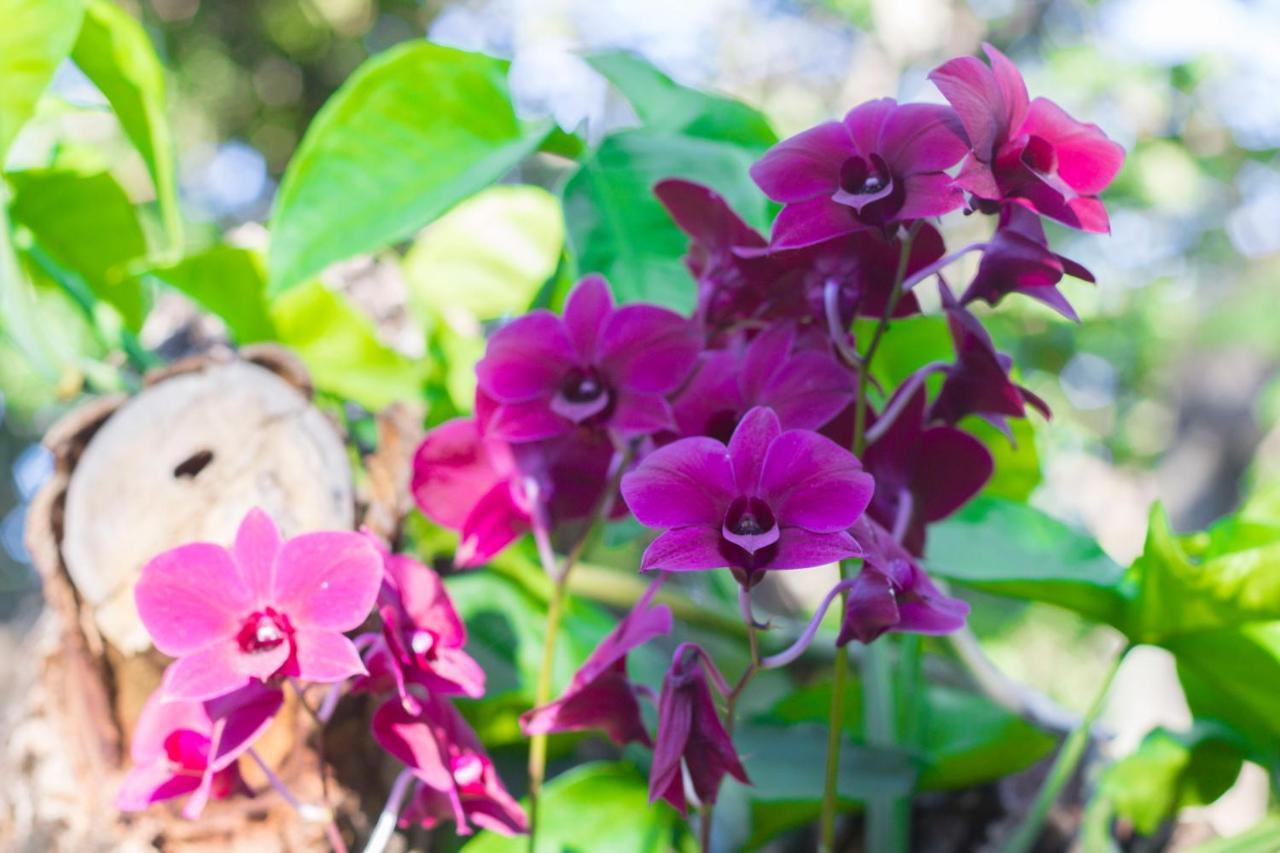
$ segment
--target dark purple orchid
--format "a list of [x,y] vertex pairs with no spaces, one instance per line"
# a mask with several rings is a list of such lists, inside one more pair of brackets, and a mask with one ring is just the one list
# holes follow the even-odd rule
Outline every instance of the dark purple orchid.
[[603,731],[619,746],[635,741],[648,746],[653,745],[642,719],[635,686],[627,677],[626,655],[652,638],[670,633],[673,615],[665,604],[649,606],[649,596],[645,596],[637,605],[599,645],[574,676],[564,694],[557,700],[528,712],[521,716],[521,728],[527,736],[560,732],[598,729]]
[[447,699],[432,693],[422,699],[417,712],[410,712],[397,699],[386,702],[373,714],[372,729],[375,740],[410,769],[418,781],[416,792],[400,819],[400,826],[418,825],[430,828],[445,820],[454,820],[458,835],[472,834],[472,824],[505,835],[527,832],[527,822],[524,812],[506,790],[475,733]]
[[493,335],[476,369],[480,391],[497,405],[482,427],[485,434],[513,442],[526,442],[563,435],[579,426],[602,427],[629,438],[675,427],[666,395],[678,388],[692,368],[702,344],[698,326],[666,309],[643,303],[616,308],[604,278],[592,274],[577,284],[567,298],[563,317],[538,309],[510,322]]
[[950,633],[963,627],[969,608],[967,602],[943,594],[910,554],[882,526],[865,517],[852,530],[865,550],[865,563],[849,591],[837,644],[842,646],[853,639],[868,644],[887,631],[906,632],[935,635]]
[[799,351],[794,324],[779,323],[760,333],[747,345],[703,353],[696,373],[674,403],[675,418],[683,436],[705,435],[727,442],[744,414],[754,406],[766,406],[773,409],[784,429],[818,429],[852,401],[856,390],[852,374],[827,352],[815,349]]
[[390,553],[374,540],[383,557],[384,577],[377,604],[382,623],[382,632],[365,635],[364,660],[370,674],[356,682],[356,688],[374,691],[395,690],[409,711],[418,709],[418,701],[408,688],[412,683],[446,694],[460,693],[476,699],[484,694],[485,672],[464,650],[467,629],[458,615],[439,576],[428,567],[408,556]]
[[654,451],[622,479],[622,493],[627,504],[642,525],[667,529],[646,548],[640,570],[686,571],[729,567],[744,588],[756,584],[767,570],[808,568],[859,555],[859,547],[847,531],[868,505],[874,485],[852,453],[819,434],[804,430],[782,430],[777,414],[762,406],[748,411],[727,444],[708,437],[688,437]]
[[926,104],[899,104],[890,97],[862,104],[849,112],[842,122],[826,122],[774,145],[750,170],[751,177],[768,197],[785,205],[773,225],[772,244],[777,248],[790,248],[814,243],[857,230],[941,215],[962,205],[963,195],[945,171],[962,159],[967,148],[954,111],[945,106]]
[[[649,803],[663,799],[685,815],[688,807],[685,788],[685,770],[699,803],[715,803],[724,776],[728,774],[746,785],[750,782],[715,705],[703,665],[705,654],[698,646],[683,644],[676,649],[671,666],[664,678],[660,699],[657,738],[649,780]],[[720,684],[722,692],[728,691]]]
[[1068,319],[1079,321],[1075,311],[1056,286],[1066,274],[1092,283],[1095,279],[1086,267],[1051,251],[1040,218],[1031,210],[1020,205],[1007,205],[1001,211],[998,227],[985,249],[977,272],[962,299],[964,305],[979,299],[995,307],[1009,293],[1021,293],[1044,303]]
[[[885,412],[896,415],[888,426],[880,430],[863,455],[863,462],[876,483],[875,493],[866,514],[893,534],[911,554],[923,554],[926,525],[950,515],[976,494],[992,475],[994,460],[982,442],[965,432],[948,425],[927,426],[925,418],[925,387],[917,382],[914,389],[904,384],[885,406]],[[869,417],[870,424],[874,427],[877,419]],[[900,398],[904,392],[910,396],[904,401]]]
[[115,803],[123,811],[140,811],[155,803],[190,794],[183,810],[184,818],[197,819],[210,799],[220,799],[248,791],[238,771],[237,760],[267,727],[283,703],[283,692],[254,683],[212,701],[166,701],[159,690],[146,701],[132,734],[130,753],[134,765],[123,781]]
[[940,288],[956,355],[955,363],[948,368],[941,388],[929,411],[929,419],[954,424],[969,414],[979,415],[1007,433],[1006,417],[1024,417],[1028,404],[1036,409],[1048,419],[1051,413],[1046,403],[1027,389],[1012,382],[1009,375],[1012,364],[1010,357],[997,352],[988,333],[975,316],[956,301],[946,286]]
[[1011,61],[991,45],[982,45],[991,66],[972,56],[953,59],[931,72],[929,77],[955,109],[972,146],[955,183],[983,202],[1013,201],[1070,226],[1093,232],[1109,231],[1106,209],[1097,197],[1118,173],[1124,158],[1123,148],[1109,139],[1099,126],[1078,122],[1054,103],[1041,97],[1029,102],[1024,79]]

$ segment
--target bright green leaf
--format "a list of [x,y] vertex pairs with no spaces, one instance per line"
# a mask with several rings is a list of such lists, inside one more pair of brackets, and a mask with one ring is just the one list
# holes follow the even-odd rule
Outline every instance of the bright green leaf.
[[217,246],[190,256],[175,264],[153,268],[149,274],[191,298],[203,308],[219,316],[226,324],[237,342],[242,343],[274,339],[276,335],[264,295],[266,282],[264,264],[260,255],[252,250],[228,246]]
[[34,112],[37,101],[49,83],[57,66],[67,57],[77,36],[84,12],[85,0],[0,0],[0,128],[0,166],[19,131]]
[[563,246],[564,232],[558,198],[539,188],[530,186],[495,186],[463,202],[420,233],[404,260],[404,271],[410,287],[411,302],[424,328],[444,310],[464,309],[483,321],[525,310],[544,281],[555,272]]
[[1273,853],[1280,848],[1280,816],[1272,815],[1253,827],[1236,835],[1207,842],[1194,848],[1192,853]]
[[727,141],[762,151],[777,142],[777,136],[762,113],[736,100],[703,92],[680,85],[639,56],[623,52],[609,52],[587,57],[587,61],[625,96],[646,126],[654,130],[669,131],[712,140]]
[[1008,424],[1012,434],[1012,440],[985,420],[976,417],[966,419],[961,427],[981,440],[992,454],[995,462],[994,474],[983,490],[984,495],[1021,502],[1025,502],[1039,484],[1042,478],[1035,438],[1035,429],[1030,418],[1009,419]]
[[[0,332],[9,338],[28,364],[33,367],[45,385],[57,379],[58,361],[42,331],[36,297],[30,282],[19,265],[13,249],[6,204],[0,203]],[[0,185],[0,202],[3,202],[3,187]]]
[[1002,499],[981,496],[953,516],[930,528],[927,553],[930,569],[939,576],[994,593],[1055,604],[1076,611],[1089,618],[1120,625],[1128,597],[1121,570],[1092,539],[1030,507]]
[[116,307],[129,330],[138,331],[146,314],[145,295],[139,281],[129,273],[127,266],[147,254],[147,244],[133,205],[119,184],[107,172],[87,173],[57,169],[42,169],[10,173],[7,177],[14,190],[11,213],[15,223],[26,227],[32,234],[38,251],[47,253],[58,266],[80,277],[97,298]]
[[341,295],[314,281],[280,297],[271,305],[270,314],[280,341],[293,349],[308,368],[317,388],[354,401],[373,411],[396,401],[421,398],[427,369],[426,363],[414,361],[378,340],[372,321]]
[[666,177],[683,177],[713,186],[748,223],[763,229],[768,224],[765,200],[746,175],[754,155],[742,147],[672,134],[631,131],[608,137],[565,186],[563,195],[569,242],[581,273],[601,272],[610,280],[615,295],[621,302],[650,301],[688,312],[695,303],[695,287],[682,263],[688,242],[653,194],[652,186]]
[[133,17],[108,0],[90,0],[71,58],[109,101],[124,132],[140,153],[152,177],[171,246],[179,249],[181,244],[181,222],[178,204],[173,141],[166,118],[164,70],[144,29]]
[[274,208],[269,262],[271,293],[295,286],[333,262],[404,239],[464,199],[501,177],[537,147],[548,132],[547,124],[528,125],[518,121],[509,102],[506,61],[419,41],[393,48],[363,64],[319,111],[287,169]]

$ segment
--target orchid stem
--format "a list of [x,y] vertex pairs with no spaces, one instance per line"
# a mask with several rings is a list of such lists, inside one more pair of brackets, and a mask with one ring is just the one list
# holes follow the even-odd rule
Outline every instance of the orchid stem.
[[830,605],[837,595],[843,596],[854,584],[854,579],[842,580],[833,587],[819,604],[804,631],[796,641],[785,650],[764,658],[760,663],[761,668],[766,669],[778,668],[789,664],[801,656],[808,648],[816,634]]
[[389,793],[387,801],[377,820],[373,831],[362,853],[383,853],[395,831],[404,799],[414,779],[412,771],[406,767],[396,778]]
[[[864,711],[867,744],[873,747],[891,748],[897,744],[899,734],[888,638],[867,645],[863,661]],[[873,795],[866,802],[864,849],[887,853],[907,850],[909,823],[906,803],[902,798]]]
[[324,830],[335,853],[347,853],[347,848],[335,823],[332,812],[329,808],[301,802],[296,796],[255,749],[251,747],[247,751],[248,756],[257,764],[270,785],[298,814],[304,821],[325,823]]
[[945,256],[914,273],[902,283],[901,289],[903,292],[911,290],[916,285],[937,273],[966,254],[971,252],[985,250],[989,245],[984,242],[973,242]]
[[1102,710],[1116,674],[1133,645],[1127,643],[1113,659],[1093,700],[1079,724],[1064,741],[1044,783],[1026,816],[1003,849],[1004,853],[1025,853],[1032,849],[1041,832],[1043,825],[1064,787],[1074,773],[1089,741],[1093,725]]

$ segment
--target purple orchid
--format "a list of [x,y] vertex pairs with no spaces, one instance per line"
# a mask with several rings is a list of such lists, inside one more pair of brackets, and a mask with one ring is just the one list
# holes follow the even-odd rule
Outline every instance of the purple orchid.
[[697,799],[703,804],[714,803],[724,776],[730,775],[744,784],[751,784],[714,703],[703,662],[710,666],[723,694],[729,691],[705,653],[697,646],[683,644],[675,650],[671,667],[665,675],[660,696],[657,738],[649,780],[649,801],[665,800],[683,814],[687,814],[685,770]]
[[1108,215],[1098,196],[1118,173],[1124,158],[1123,148],[1109,139],[1099,126],[1078,122],[1054,103],[1041,97],[1029,102],[1025,81],[1011,61],[991,45],[982,45],[991,66],[972,56],[953,59],[931,72],[929,77],[955,109],[972,146],[955,183],[983,202],[1013,201],[1067,225],[1088,231],[1103,232],[1109,231]]
[[980,299],[995,307],[1009,293],[1021,293],[1044,303],[1068,319],[1079,321],[1075,311],[1056,286],[1066,274],[1091,283],[1095,280],[1089,270],[1079,264],[1051,251],[1040,218],[1031,210],[1020,205],[1008,205],[1001,210],[998,227],[985,249],[977,272],[962,299],[964,305]]
[[193,543],[162,553],[145,565],[135,589],[135,600],[143,624],[160,651],[176,658],[165,673],[163,691],[166,699],[204,700],[229,693],[252,683],[287,676],[315,682],[335,682],[367,672],[355,647],[343,633],[362,624],[376,600],[382,574],[380,556],[361,534],[349,532],[310,532],[282,542],[276,526],[264,512],[255,508],[243,518],[231,550],[209,543]]
[[123,781],[115,804],[123,811],[140,811],[154,803],[190,794],[182,813],[189,821],[199,817],[208,801],[248,792],[238,770],[237,760],[263,732],[283,704],[283,692],[254,683],[214,700],[202,702],[184,700],[166,701],[160,690],[153,693],[144,706],[133,731],[130,752],[134,765]]
[[777,248],[804,247],[851,231],[942,215],[962,205],[964,197],[945,170],[959,162],[967,148],[954,111],[946,106],[926,104],[899,104],[890,97],[865,103],[851,110],[841,122],[826,122],[774,145],[749,172],[766,196],[785,205],[773,224],[772,244]]
[[604,278],[594,274],[580,281],[568,296],[563,318],[539,309],[510,322],[493,335],[476,369],[480,390],[497,405],[483,427],[484,433],[513,442],[526,442],[570,433],[578,426],[605,427],[624,437],[640,436],[675,427],[666,395],[678,388],[692,368],[701,346],[701,334],[696,325],[663,307],[639,304],[616,308]]
[[808,568],[859,555],[859,547],[847,531],[868,505],[874,485],[852,453],[819,434],[804,430],[782,430],[778,417],[771,409],[758,407],[746,414],[727,444],[708,437],[688,437],[654,451],[622,479],[622,495],[636,518],[646,526],[667,529],[646,548],[640,570],[686,571],[729,567],[744,588],[756,584],[767,570]]
[[837,644],[841,646],[854,639],[867,645],[887,631],[906,632],[934,635],[950,633],[963,627],[969,611],[968,603],[942,593],[909,553],[883,527],[864,517],[852,531],[865,549],[865,563],[849,591]]
[[418,825],[430,828],[445,820],[454,820],[458,835],[471,835],[473,825],[505,835],[527,832],[527,820],[522,809],[506,790],[475,733],[447,699],[430,692],[420,703],[418,711],[410,713],[400,701],[392,700],[380,706],[373,716],[372,729],[375,740],[387,751],[406,765],[418,780],[416,792],[400,819],[400,826]]
[[[965,432],[948,425],[927,426],[925,418],[925,387],[916,382],[914,390],[904,384],[885,406],[885,412],[895,414],[891,423],[882,429],[863,454],[863,462],[876,483],[875,493],[867,512],[870,518],[893,533],[910,553],[923,554],[926,525],[950,515],[976,494],[992,475],[994,460],[982,442]],[[904,401],[900,397],[905,393],[910,396]]]
[[1046,403],[1031,391],[1012,382],[1009,375],[1012,364],[1010,357],[997,352],[989,335],[978,319],[964,307],[956,302],[946,285],[940,287],[957,360],[947,371],[941,388],[929,411],[929,419],[954,424],[969,414],[979,415],[1007,433],[1006,417],[1025,417],[1027,405],[1034,407],[1047,419],[1051,413]]
[[527,736],[560,732],[600,729],[620,746],[633,741],[653,746],[642,719],[635,687],[627,676],[626,655],[652,638],[670,633],[673,615],[665,604],[650,606],[647,594],[610,634],[606,636],[574,676],[564,694],[557,700],[528,712],[521,716],[521,728]]
[[744,414],[754,406],[766,406],[773,409],[784,429],[816,429],[824,425],[852,401],[856,390],[852,374],[827,352],[816,350],[799,351],[794,324],[779,323],[758,334],[749,345],[702,353],[697,371],[674,403],[675,418],[683,436],[704,435],[727,442]]
[[411,557],[387,552],[375,539],[375,545],[381,551],[385,572],[377,604],[382,623],[382,632],[366,635],[364,660],[370,674],[356,683],[357,688],[374,691],[394,689],[409,711],[418,709],[417,699],[408,689],[410,684],[419,684],[429,690],[478,698],[485,693],[485,672],[463,649],[466,641],[466,628],[456,611],[440,578],[434,571]]

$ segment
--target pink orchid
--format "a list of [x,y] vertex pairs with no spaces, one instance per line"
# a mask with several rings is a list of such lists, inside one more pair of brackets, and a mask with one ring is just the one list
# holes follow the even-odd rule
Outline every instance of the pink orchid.
[[343,633],[362,624],[376,598],[382,574],[379,554],[359,533],[334,531],[307,533],[282,542],[276,526],[264,512],[254,508],[243,518],[231,550],[212,543],[191,543],[160,554],[146,565],[135,588],[135,602],[144,625],[159,651],[176,658],[165,673],[163,692],[166,699],[202,700],[224,695],[253,683],[284,676],[315,682],[335,682],[367,672],[355,647]]
[[134,765],[123,781],[115,803],[123,811],[140,811],[157,802],[191,794],[183,809],[184,818],[197,819],[209,799],[221,799],[247,790],[235,763],[266,728],[283,703],[283,693],[255,683],[208,702],[166,701],[160,690],[153,693],[144,706],[133,733],[130,752]]

